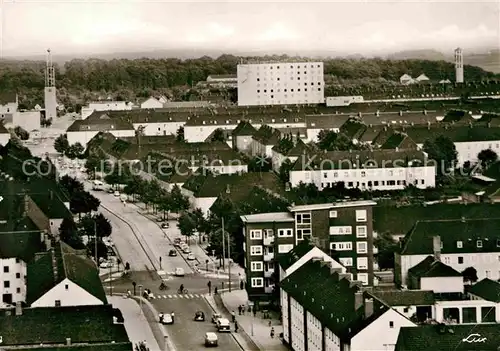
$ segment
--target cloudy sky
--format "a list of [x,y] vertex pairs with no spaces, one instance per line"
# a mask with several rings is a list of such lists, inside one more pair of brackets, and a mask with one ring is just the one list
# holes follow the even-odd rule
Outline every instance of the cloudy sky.
[[447,53],[457,46],[469,48],[484,46],[498,47],[500,42],[500,6],[498,0],[467,2],[436,1],[420,0],[416,2],[401,0],[382,2],[374,0],[337,2],[333,1],[323,2],[292,1],[274,2],[257,1],[249,2],[234,1],[216,2],[170,2],[166,0],[109,0],[105,1],[81,0],[0,0],[1,16],[1,51],[3,56],[42,54],[49,46],[56,53],[63,54],[121,52],[161,49],[177,49],[190,48],[235,51],[271,50],[275,52],[281,50],[300,52],[306,50],[369,54],[380,52],[391,52],[409,49],[424,49],[433,48]]

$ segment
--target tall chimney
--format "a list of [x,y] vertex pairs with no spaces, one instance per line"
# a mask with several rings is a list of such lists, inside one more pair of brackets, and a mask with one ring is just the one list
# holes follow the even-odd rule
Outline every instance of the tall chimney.
[[15,309],[15,315],[17,316],[21,316],[23,314],[21,302],[17,301],[19,302],[16,302]]
[[374,303],[373,298],[368,298],[370,299],[366,299],[364,302],[365,318],[368,318],[373,314],[374,310]]
[[356,311],[357,310],[363,306],[363,292],[360,291],[356,292],[355,293],[355,301],[354,299],[355,306],[354,306]]
[[434,257],[436,261],[440,261],[441,249],[441,241],[440,236],[434,236],[433,239],[433,249]]

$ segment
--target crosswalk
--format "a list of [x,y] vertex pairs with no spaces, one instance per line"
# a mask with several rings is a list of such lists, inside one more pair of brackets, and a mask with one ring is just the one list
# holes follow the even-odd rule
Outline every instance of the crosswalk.
[[205,294],[164,294],[166,295],[158,294],[153,294],[148,298],[153,299],[192,299],[203,298]]

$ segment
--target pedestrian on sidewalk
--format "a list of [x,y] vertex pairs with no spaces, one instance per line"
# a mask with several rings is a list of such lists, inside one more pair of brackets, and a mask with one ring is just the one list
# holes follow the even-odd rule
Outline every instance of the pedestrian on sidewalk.
[[245,313],[245,307],[242,303],[241,307],[242,309],[242,315],[246,314]]
[[242,307],[240,304],[238,307],[239,315],[242,315]]
[[218,291],[218,289],[219,288],[215,287],[214,292],[215,295],[217,295]]
[[211,281],[208,281],[207,285],[209,292],[210,295],[211,293],[211,284],[212,286]]
[[237,322],[235,320],[235,331],[237,334],[239,327],[239,326]]
[[272,327],[270,333],[271,338],[274,338],[275,332],[274,327]]
[[236,322],[236,318],[235,311],[233,311],[231,312],[232,318],[232,322],[235,323]]

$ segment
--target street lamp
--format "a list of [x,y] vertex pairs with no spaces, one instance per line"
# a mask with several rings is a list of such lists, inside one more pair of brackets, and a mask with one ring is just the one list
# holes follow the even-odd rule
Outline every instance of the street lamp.
[[139,289],[139,295],[140,309],[140,313],[142,313],[142,297],[143,299],[142,295],[143,295],[142,293],[143,285],[141,284],[138,285]]

